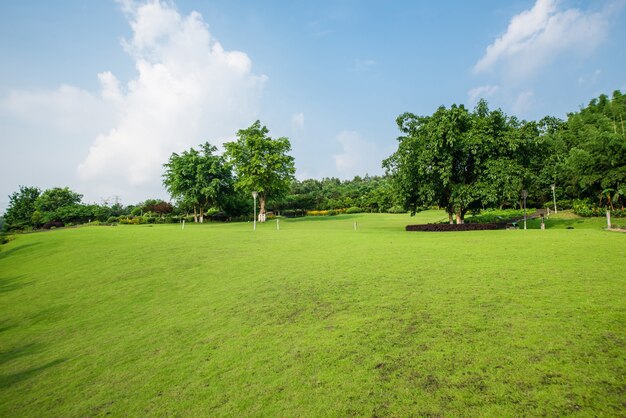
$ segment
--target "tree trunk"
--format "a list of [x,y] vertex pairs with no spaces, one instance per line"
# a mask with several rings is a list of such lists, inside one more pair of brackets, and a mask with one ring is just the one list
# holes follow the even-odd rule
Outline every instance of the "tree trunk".
[[260,207],[258,217],[258,222],[265,222],[266,220],[266,207],[265,209],[266,204],[266,200],[265,196],[260,194],[259,197],[259,201]]
[[463,222],[462,217],[461,219],[461,214],[462,213],[458,212],[455,214],[456,218],[456,224],[459,225],[457,224],[462,224]]
[[448,214],[449,218],[449,224],[454,224],[453,214],[449,212]]
[[200,207],[200,211],[199,220],[200,223],[203,223],[204,215],[203,209],[204,208]]
[[195,205],[194,207],[194,223],[197,223],[198,221],[197,209]]

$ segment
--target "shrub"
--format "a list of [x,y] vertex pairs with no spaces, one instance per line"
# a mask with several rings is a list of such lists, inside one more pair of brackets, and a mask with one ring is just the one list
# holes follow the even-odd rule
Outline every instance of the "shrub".
[[347,208],[345,213],[350,214],[354,214],[363,212],[363,210],[359,207],[352,206],[354,207]]
[[399,205],[396,205],[391,207],[385,212],[389,213],[396,214],[406,213],[407,211],[406,209]]
[[411,225],[407,225],[405,229],[408,231],[435,232],[458,231],[492,230],[503,229],[507,227],[505,222],[500,223],[483,223],[447,224],[433,224]]
[[[478,215],[473,216],[469,217],[464,221],[467,223],[488,223],[501,222],[510,220],[523,218],[524,214],[524,210],[514,209],[504,209],[502,210],[489,210],[483,211]],[[534,209],[527,209],[527,216],[534,212]]]
[[117,223],[119,221],[119,217],[114,216],[110,216],[106,221],[106,223],[110,223],[109,224],[113,223]]

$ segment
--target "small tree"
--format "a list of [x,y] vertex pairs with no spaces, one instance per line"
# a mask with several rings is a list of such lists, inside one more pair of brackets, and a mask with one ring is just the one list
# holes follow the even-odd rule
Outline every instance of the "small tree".
[[235,187],[239,190],[249,193],[253,191],[258,192],[260,208],[257,221],[262,222],[266,221],[266,204],[268,196],[275,198],[283,197],[288,192],[295,173],[294,158],[287,154],[291,149],[289,139],[285,137],[274,139],[268,136],[269,130],[257,120],[248,128],[237,131],[237,141],[225,143],[226,154],[233,164],[237,175]]
[[36,209],[35,206],[35,202],[40,195],[41,191],[36,187],[32,187],[20,186],[19,191],[15,192],[9,196],[9,205],[4,216],[4,223],[3,228],[6,230],[11,230],[22,229],[33,226],[32,219]]

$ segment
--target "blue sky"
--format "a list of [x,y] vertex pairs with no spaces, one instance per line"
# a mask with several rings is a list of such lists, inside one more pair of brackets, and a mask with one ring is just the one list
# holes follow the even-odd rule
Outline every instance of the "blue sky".
[[6,207],[9,195],[21,184],[46,188],[66,185],[85,195],[86,201],[99,203],[117,196],[127,205],[152,197],[168,198],[161,185],[161,167],[169,155],[206,141],[219,145],[234,138],[235,132],[259,119],[269,127],[271,136],[287,136],[291,139],[299,179],[382,174],[381,161],[395,150],[397,132],[394,119],[403,111],[430,115],[438,106],[459,103],[472,107],[481,96],[510,115],[536,120],[548,114],[562,118],[602,93],[626,89],[626,4],[625,0],[575,1],[570,0],[397,2],[369,1],[268,2],[246,1],[116,1],[68,0],[61,2],[37,1],[0,3],[0,149],[0,211]]

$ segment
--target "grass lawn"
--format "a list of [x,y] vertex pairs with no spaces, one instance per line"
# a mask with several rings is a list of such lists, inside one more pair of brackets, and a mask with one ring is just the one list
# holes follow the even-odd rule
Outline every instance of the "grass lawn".
[[551,217],[545,231],[538,230],[539,221],[529,221],[530,230],[427,233],[403,231],[404,225],[447,219],[444,213],[431,211],[416,215],[346,215],[281,221],[279,232],[274,221],[258,225],[255,233],[250,224],[166,225],[87,227],[21,235],[0,249],[0,416],[97,416],[106,415],[159,416],[485,416],[538,415],[625,416],[626,408],[626,234],[603,231],[604,221]]

